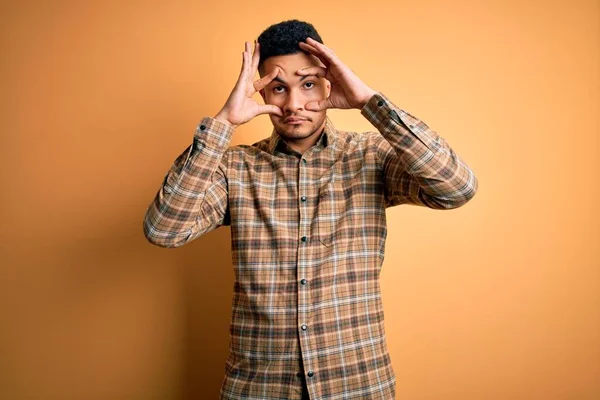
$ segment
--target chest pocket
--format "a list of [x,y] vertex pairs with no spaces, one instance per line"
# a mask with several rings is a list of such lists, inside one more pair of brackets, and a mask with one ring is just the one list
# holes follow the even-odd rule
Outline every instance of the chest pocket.
[[359,212],[363,204],[364,193],[361,189],[360,179],[349,179],[345,181],[338,179],[333,179],[319,191],[319,201],[316,213],[317,232],[320,243],[328,247],[332,246],[334,243],[346,240],[351,240],[359,229],[357,225],[360,220]]

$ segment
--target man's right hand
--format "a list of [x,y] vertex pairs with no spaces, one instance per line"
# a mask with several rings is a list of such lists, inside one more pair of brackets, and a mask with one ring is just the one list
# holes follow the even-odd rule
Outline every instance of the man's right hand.
[[255,41],[255,45],[254,52],[251,57],[251,50],[249,42],[245,42],[245,51],[242,53],[243,57],[243,62],[239,78],[235,86],[222,109],[215,117],[216,119],[236,127],[249,121],[258,115],[265,114],[275,114],[283,117],[282,109],[274,105],[265,105],[259,104],[252,98],[255,93],[261,90],[273,80],[279,74],[279,68],[275,68],[272,72],[253,83],[253,79],[257,71],[260,58],[260,47],[259,43]]

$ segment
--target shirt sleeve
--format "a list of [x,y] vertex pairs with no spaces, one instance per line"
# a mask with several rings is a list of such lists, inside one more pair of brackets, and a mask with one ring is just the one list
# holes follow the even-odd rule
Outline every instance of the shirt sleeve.
[[409,113],[397,107],[386,96],[379,92],[372,96],[365,106],[361,109],[361,114],[369,120],[379,131],[376,138],[378,158],[382,170],[385,187],[386,208],[401,204],[409,204],[438,209],[452,209],[462,206],[474,196],[478,187],[478,181],[474,173],[441,136],[422,121]]
[[164,178],[162,185],[146,212],[143,223],[143,231],[148,241],[160,247],[179,247],[222,225],[230,225],[230,219],[228,203],[227,166],[227,150],[234,128],[227,124],[210,117],[205,117],[198,124],[194,134],[193,143],[184,150],[176,159]]

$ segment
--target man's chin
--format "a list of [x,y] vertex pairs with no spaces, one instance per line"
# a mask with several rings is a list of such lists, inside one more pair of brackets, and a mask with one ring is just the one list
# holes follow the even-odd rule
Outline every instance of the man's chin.
[[310,136],[311,132],[310,127],[301,126],[299,125],[294,125],[284,124],[278,127],[278,132],[283,136],[287,138],[294,139],[299,139],[304,138]]

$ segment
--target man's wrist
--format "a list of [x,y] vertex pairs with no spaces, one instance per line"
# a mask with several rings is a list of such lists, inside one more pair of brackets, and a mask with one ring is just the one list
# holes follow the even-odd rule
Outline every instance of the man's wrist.
[[218,113],[214,118],[219,121],[228,125],[235,129],[238,125],[231,123],[225,116],[220,113]]
[[362,110],[364,107],[369,101],[377,92],[373,90],[370,90],[363,98],[359,103],[358,107],[356,107],[360,110]]

